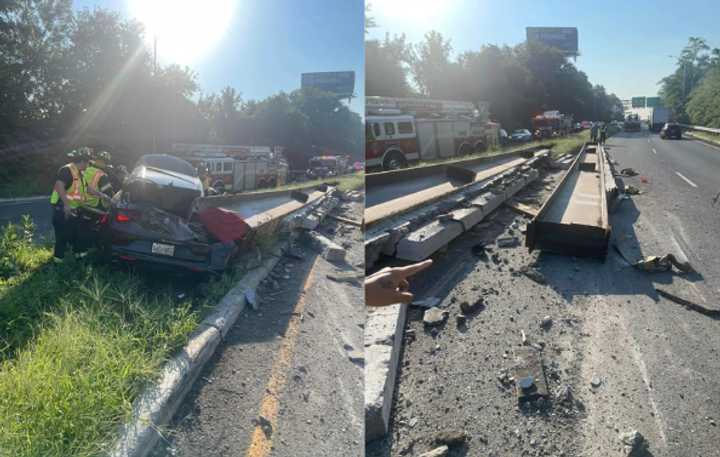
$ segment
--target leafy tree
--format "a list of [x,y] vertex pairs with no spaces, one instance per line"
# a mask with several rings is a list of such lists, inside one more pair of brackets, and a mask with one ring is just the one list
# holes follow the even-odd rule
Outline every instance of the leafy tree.
[[687,104],[687,113],[691,124],[716,128],[720,128],[720,67],[714,67],[705,76],[699,86],[693,91]]
[[391,96],[402,97],[412,95],[413,91],[409,85],[407,76],[408,72],[407,65],[410,60],[410,51],[404,35],[396,36],[391,40],[386,34],[385,40],[381,42],[377,40],[370,40],[365,42],[365,94],[369,96]]

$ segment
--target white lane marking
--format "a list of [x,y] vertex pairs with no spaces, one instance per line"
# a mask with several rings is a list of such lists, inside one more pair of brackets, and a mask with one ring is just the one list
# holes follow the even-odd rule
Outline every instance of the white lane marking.
[[675,173],[681,178],[685,181],[690,185],[695,188],[699,187],[698,186],[686,177],[684,176],[680,173],[676,171]]
[[652,148],[652,152],[655,154],[657,154],[657,152],[655,148]]

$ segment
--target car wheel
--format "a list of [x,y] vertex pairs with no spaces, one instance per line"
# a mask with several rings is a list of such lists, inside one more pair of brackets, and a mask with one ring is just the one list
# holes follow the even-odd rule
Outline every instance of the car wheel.
[[383,170],[394,170],[406,167],[407,165],[406,161],[402,154],[398,152],[390,152],[383,163]]

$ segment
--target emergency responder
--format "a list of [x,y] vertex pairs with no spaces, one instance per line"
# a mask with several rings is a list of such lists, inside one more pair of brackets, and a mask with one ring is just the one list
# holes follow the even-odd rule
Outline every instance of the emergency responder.
[[607,136],[607,131],[608,127],[607,123],[604,123],[601,128],[600,131],[600,143],[603,144],[605,143]]
[[598,133],[599,127],[598,129],[598,124],[597,122],[593,122],[591,128],[591,142],[597,142]]
[[68,244],[75,250],[77,246],[77,209],[82,205],[85,192],[85,185],[83,174],[89,163],[91,156],[91,149],[83,147],[68,154],[70,162],[59,169],[56,175],[56,179],[50,201],[53,211],[52,219],[55,235],[54,260],[57,264],[62,262],[65,254],[65,250]]
[[113,188],[108,175],[105,171],[111,160],[111,155],[105,151],[94,154],[94,158],[86,169],[83,174],[86,185],[86,194],[84,204],[89,207],[95,209],[107,208],[113,193]]

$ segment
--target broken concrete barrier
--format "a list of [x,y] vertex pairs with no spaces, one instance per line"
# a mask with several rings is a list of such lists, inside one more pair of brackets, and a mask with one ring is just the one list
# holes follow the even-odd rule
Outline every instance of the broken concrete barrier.
[[340,262],[345,260],[346,250],[323,235],[315,231],[309,231],[308,235],[313,245],[321,254],[325,259],[331,262]]
[[406,319],[407,305],[399,304],[376,309],[368,314],[364,332],[365,360],[365,437],[367,442],[384,436],[388,430],[404,328]]

